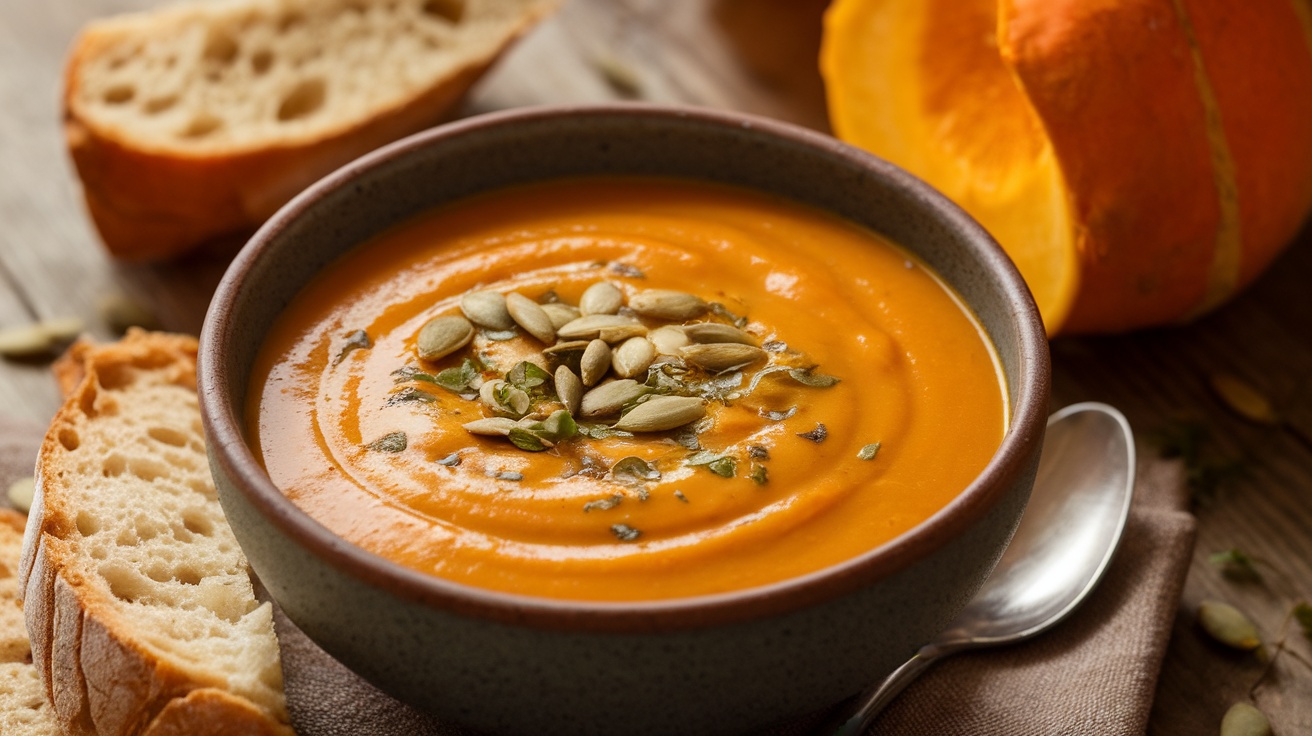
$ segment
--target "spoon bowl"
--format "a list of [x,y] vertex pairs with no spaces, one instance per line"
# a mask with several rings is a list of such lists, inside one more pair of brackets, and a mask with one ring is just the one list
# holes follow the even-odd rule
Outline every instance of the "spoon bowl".
[[1083,602],[1105,574],[1122,535],[1129,511],[1134,480],[1135,452],[1130,424],[1118,410],[1105,404],[1088,402],[1068,406],[1050,417],[1032,495],[1013,538],[996,567],[977,594],[944,631],[881,682],[862,693],[828,733],[838,736],[860,735],[887,704],[934,661],[958,651],[1014,643],[1036,636],[1064,620]]

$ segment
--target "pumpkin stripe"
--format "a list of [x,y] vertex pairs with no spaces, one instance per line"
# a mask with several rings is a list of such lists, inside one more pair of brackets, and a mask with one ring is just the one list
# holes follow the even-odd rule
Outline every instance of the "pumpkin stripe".
[[1207,138],[1220,214],[1216,230],[1213,257],[1208,273],[1206,290],[1200,304],[1185,318],[1185,322],[1219,305],[1234,292],[1238,284],[1242,252],[1242,232],[1236,169],[1226,136],[1218,102],[1208,74],[1192,20],[1182,0],[1173,0],[1173,6],[1186,40],[1194,72],[1194,80],[1199,99],[1203,107]]

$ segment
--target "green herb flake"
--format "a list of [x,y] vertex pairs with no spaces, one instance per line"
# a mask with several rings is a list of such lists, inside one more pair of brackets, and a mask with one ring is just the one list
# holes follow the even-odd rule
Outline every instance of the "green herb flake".
[[796,414],[798,410],[798,406],[793,406],[784,411],[777,411],[762,409],[758,412],[761,416],[775,422],[783,421],[790,418]]
[[468,390],[472,381],[481,374],[477,366],[471,359],[466,358],[459,367],[453,367],[442,370],[435,377],[435,383],[445,389],[459,394]]
[[506,381],[513,386],[525,391],[542,386],[546,381],[550,379],[550,375],[542,368],[528,361],[522,361],[512,368],[506,375]]
[[1312,642],[1312,605],[1301,601],[1294,606],[1292,611],[1292,615],[1299,625],[1305,637]]
[[768,470],[764,465],[758,464],[753,464],[753,469],[749,477],[758,485],[765,485],[768,481]]
[[676,489],[673,494],[677,499],[684,503],[690,503],[689,499],[685,495],[681,490]]
[[594,511],[602,511],[612,509],[619,505],[623,501],[624,497],[619,494],[615,494],[603,499],[593,500],[584,504],[583,511],[586,513]]
[[633,437],[634,433],[623,430],[618,430],[603,424],[584,423],[577,425],[577,432],[582,435],[596,440],[600,440],[615,437]]
[[696,451],[701,449],[700,439],[698,435],[695,431],[688,429],[683,429],[676,433],[672,439],[680,446],[691,451]]
[[407,435],[403,432],[392,432],[376,440],[368,445],[369,449],[376,451],[391,453],[399,453],[403,451],[407,448],[408,444]]
[[877,441],[876,443],[867,444],[859,450],[857,456],[860,460],[867,461],[875,459],[883,444]]
[[413,386],[406,386],[388,397],[385,405],[390,406],[407,403],[431,403],[436,401],[437,397],[430,393],[422,390]]
[[708,450],[701,450],[686,458],[684,462],[686,466],[697,466],[706,465],[722,458],[722,456]]
[[553,443],[558,443],[576,436],[579,432],[578,426],[568,411],[564,410],[556,410],[543,421],[532,424],[528,428],[533,433]]
[[637,540],[641,535],[640,531],[625,524],[615,524],[610,527],[612,532],[620,541],[627,542],[632,542]]
[[824,441],[828,437],[828,433],[827,429],[823,423],[817,423],[815,429],[805,433],[798,433],[797,436],[809,440],[818,444]]
[[625,277],[642,279],[646,277],[645,273],[636,267],[626,264],[618,262],[611,262],[609,265],[610,270],[618,275]]
[[832,376],[813,372],[814,369],[808,369],[792,368],[787,371],[790,377],[802,384],[810,387],[825,388],[833,386],[840,382],[839,378]]
[[763,343],[761,347],[764,350],[769,353],[782,353],[788,351],[788,346],[786,342],[778,340],[771,340]]
[[358,349],[368,349],[372,347],[372,342],[367,333],[363,330],[356,330],[345,336],[345,341],[334,359],[332,364],[334,367],[341,363],[346,357],[351,352]]
[[613,479],[623,481],[652,481],[659,480],[661,474],[655,466],[636,456],[628,456],[616,462],[610,469],[610,474]]
[[524,480],[524,475],[518,472],[504,471],[496,474],[495,478],[499,480],[511,481],[516,482]]
[[715,474],[725,478],[731,478],[735,476],[737,467],[736,461],[731,457],[722,457],[706,464],[706,467]]
[[1256,560],[1239,549],[1232,549],[1209,554],[1209,562],[1216,567],[1227,577],[1235,580],[1260,581],[1262,577],[1260,572],[1256,567]]
[[748,453],[750,458],[756,460],[770,460],[769,449],[762,445],[750,445],[748,448]]
[[731,323],[736,327],[741,328],[745,327],[748,323],[748,319],[744,316],[737,315],[726,307],[724,304],[717,302],[711,302],[709,305],[711,311],[714,315]]
[[508,436],[509,441],[520,449],[531,452],[538,452],[546,450],[549,445],[541,438],[526,428],[518,427],[510,429]]
[[439,464],[448,467],[455,467],[459,465],[461,461],[461,459],[458,453],[451,453],[451,454],[436,461]]

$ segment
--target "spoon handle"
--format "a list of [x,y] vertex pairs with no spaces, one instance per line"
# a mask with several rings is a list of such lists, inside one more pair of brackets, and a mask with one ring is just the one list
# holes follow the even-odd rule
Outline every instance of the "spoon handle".
[[[850,706],[842,710],[841,714],[830,720],[819,733],[829,736],[863,736],[874,718],[899,694],[926,669],[940,658],[942,652],[931,646],[926,646],[882,680],[859,694]],[[845,720],[837,721],[837,717],[842,719],[847,713]]]

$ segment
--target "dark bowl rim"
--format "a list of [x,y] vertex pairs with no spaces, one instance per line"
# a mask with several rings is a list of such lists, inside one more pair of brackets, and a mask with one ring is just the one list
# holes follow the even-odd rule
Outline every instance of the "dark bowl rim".
[[[198,382],[202,417],[213,464],[259,513],[309,553],[368,586],[382,589],[401,599],[462,615],[537,628],[616,632],[669,631],[722,624],[780,614],[839,597],[901,571],[940,548],[984,516],[1022,479],[1042,443],[1048,408],[1050,368],[1046,333],[1030,292],[1009,257],[977,222],[943,195],[906,171],[830,136],[781,121],[736,112],[646,103],[612,103],[608,104],[528,107],[482,114],[429,129],[363,155],[310,186],[272,216],[249,240],[232,262],[216,290],[200,335]],[[1010,302],[1022,359],[1011,404],[1014,417],[999,447],[983,471],[949,504],[910,531],[859,556],[809,574],[766,585],[719,594],[647,601],[603,602],[553,599],[489,590],[453,582],[412,570],[344,541],[290,502],[273,484],[246,444],[242,423],[233,411],[226,370],[209,356],[226,354],[226,343],[235,338],[229,314],[244,277],[281,232],[330,192],[346,187],[373,168],[446,139],[496,127],[564,116],[635,116],[649,120],[680,119],[727,127],[747,127],[840,158],[885,178],[936,211],[949,228],[974,247]]]

